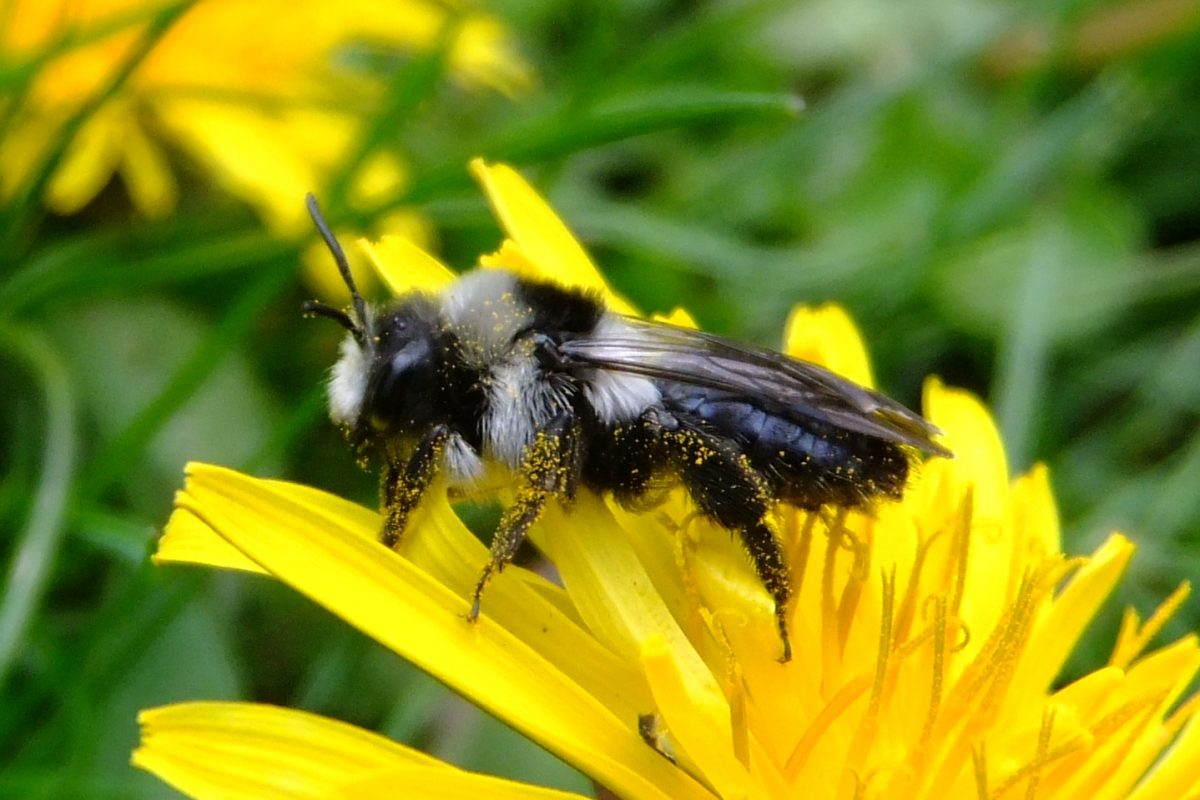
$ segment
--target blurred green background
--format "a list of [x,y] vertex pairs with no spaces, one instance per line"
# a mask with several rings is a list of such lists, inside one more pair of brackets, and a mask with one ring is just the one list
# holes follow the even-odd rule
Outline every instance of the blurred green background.
[[[499,243],[499,231],[465,164],[475,154],[515,164],[572,226],[619,290],[647,311],[685,306],[710,330],[774,345],[792,303],[837,300],[860,322],[882,388],[912,406],[927,374],[979,392],[996,411],[1014,473],[1047,461],[1062,513],[1067,551],[1088,552],[1115,528],[1140,543],[1120,596],[1077,655],[1074,670],[1103,663],[1123,604],[1147,613],[1200,563],[1200,3],[1175,0],[1028,3],[973,0],[819,0],[785,3],[507,1],[485,7],[529,81],[464,81],[453,52],[468,9],[429,4],[441,18],[423,43],[365,47],[352,36],[318,55],[371,89],[329,93],[321,101],[358,127],[313,183],[340,231],[380,234],[398,211],[418,221],[446,262],[464,269]],[[36,51],[17,48],[13,12],[2,12],[0,141],[17,136],[38,99],[37,75],[89,42],[138,30],[143,47],[46,126],[40,156],[3,188],[0,275],[0,549],[6,566],[0,608],[0,797],[175,797],[169,788],[127,767],[138,709],[181,699],[248,698],[302,707],[374,728],[469,768],[587,791],[587,781],[288,590],[261,579],[147,564],[186,460],[207,460],[313,484],[373,504],[376,489],[323,415],[322,382],[340,335],[333,325],[301,319],[299,304],[315,294],[298,267],[311,238],[277,219],[155,116],[154,93],[133,93],[139,67],[173,25],[209,2],[198,0],[73,28]],[[177,202],[151,212],[122,179],[102,180],[76,209],[45,200],[81,129],[124,92],[177,182]],[[355,177],[380,158],[402,165],[403,178],[356,197]],[[1163,636],[1200,629],[1200,606],[1191,601]],[[268,102],[266,92],[217,98],[244,107]],[[289,24],[318,26],[299,6]],[[22,151],[0,149],[11,167]]]

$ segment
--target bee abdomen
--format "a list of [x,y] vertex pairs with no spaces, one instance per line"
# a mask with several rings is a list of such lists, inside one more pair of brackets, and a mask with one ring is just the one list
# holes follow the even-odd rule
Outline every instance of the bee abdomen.
[[787,416],[763,408],[744,396],[681,384],[664,386],[664,403],[671,412],[713,434],[734,442],[753,467],[771,483],[780,500],[802,508],[813,509],[828,505],[848,507],[861,506],[881,497],[901,497],[908,476],[909,456],[895,443],[853,432],[819,420],[804,417],[802,413]]

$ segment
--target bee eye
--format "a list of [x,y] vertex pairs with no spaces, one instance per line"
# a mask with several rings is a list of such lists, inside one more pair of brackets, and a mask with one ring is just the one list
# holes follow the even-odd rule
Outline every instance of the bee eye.
[[386,349],[388,345],[398,337],[404,337],[408,332],[411,324],[408,320],[398,317],[394,317],[385,323],[379,331],[377,337],[377,341],[381,349]]
[[425,338],[417,337],[397,341],[393,339],[400,346],[392,352],[382,352],[373,370],[365,407],[368,422],[377,432],[405,424],[406,420],[423,419],[431,413],[432,396],[428,389],[434,379],[435,367],[429,342]]

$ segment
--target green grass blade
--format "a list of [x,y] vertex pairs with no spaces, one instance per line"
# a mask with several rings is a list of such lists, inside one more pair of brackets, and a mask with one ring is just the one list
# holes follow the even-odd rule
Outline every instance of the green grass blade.
[[658,131],[703,124],[759,118],[793,119],[804,106],[793,94],[764,92],[739,92],[692,86],[669,86],[653,88],[606,99],[585,110],[572,107],[548,111],[531,120],[519,123],[472,145],[469,150],[457,153],[440,164],[417,173],[405,190],[366,212],[365,217],[374,217],[399,205],[424,202],[471,185],[465,165],[472,157],[482,155],[490,160],[504,161],[517,165],[550,159],[587,149]]
[[0,601],[0,684],[17,658],[25,636],[43,595],[63,538],[76,458],[76,414],[72,386],[64,364],[47,342],[31,331],[6,327],[0,329],[0,345],[11,357],[24,363],[41,387],[45,404],[45,442],[42,470],[25,527],[18,535]]

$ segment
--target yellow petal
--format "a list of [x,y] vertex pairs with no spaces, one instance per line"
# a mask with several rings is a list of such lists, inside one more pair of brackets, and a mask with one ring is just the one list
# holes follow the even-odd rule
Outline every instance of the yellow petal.
[[173,99],[157,105],[158,116],[193,157],[201,161],[224,187],[253,205],[272,230],[291,236],[311,229],[302,201],[305,193],[319,188],[317,165],[303,153],[294,149],[285,133],[293,126],[302,127],[305,135],[315,141],[348,141],[347,122],[328,115],[324,124],[292,122],[283,118],[269,118],[252,109],[229,104],[183,99]]
[[792,310],[785,327],[783,352],[796,358],[818,364],[863,386],[870,387],[874,385],[866,350],[856,327],[844,309],[834,304],[826,304],[814,309],[800,304]]
[[390,291],[397,297],[414,291],[436,293],[454,281],[456,276],[452,271],[418,245],[409,237],[389,235],[374,243],[360,238],[359,244]]
[[398,796],[418,798],[422,800],[533,800],[587,800],[582,795],[538,787],[465,771],[423,767],[401,767],[382,770],[365,779],[357,780],[339,788],[338,796],[351,800],[395,800]]
[[[963,576],[960,613],[970,631],[990,631],[1000,618],[1004,607],[1015,596],[1024,571],[1013,566],[1015,551],[1010,513],[1010,490],[1002,442],[988,411],[979,400],[967,392],[945,387],[934,378],[926,383],[924,407],[927,417],[945,433],[941,440],[954,454],[954,459],[935,459],[927,475],[936,475],[946,484],[940,497],[945,506],[941,512],[970,513],[963,530],[966,566]],[[972,638],[966,651],[973,652],[983,644],[983,636]],[[925,513],[935,519],[938,512],[930,507]],[[970,500],[969,508],[963,507],[966,497]]]
[[466,772],[378,735],[341,722],[290,709],[243,703],[188,703],[143,711],[139,716],[143,741],[132,757],[134,764],[155,774],[180,791],[193,797],[295,798],[299,797],[394,798],[398,794],[435,800],[475,800],[482,797],[504,800],[582,800],[581,796]]
[[660,637],[652,637],[645,642],[641,659],[654,692],[657,711],[661,714],[677,747],[716,790],[720,797],[746,797],[750,788],[746,767],[735,759],[729,705],[713,681],[698,683],[679,673],[678,664]]
[[[539,526],[545,549],[553,560],[587,624],[618,652],[642,664],[654,694],[654,706],[664,717],[670,730],[679,732],[678,742],[693,768],[706,777],[723,797],[743,796],[747,785],[746,768],[734,760],[729,706],[711,672],[684,635],[635,552],[606,507],[595,497],[581,496],[567,519],[558,508],[549,510]],[[603,539],[596,536],[596,530],[608,532]],[[704,725],[693,726],[702,717]]]
[[694,319],[689,312],[680,307],[676,307],[668,314],[656,314],[652,315],[652,319],[680,327],[691,329],[696,329],[699,327]]
[[288,482],[250,479],[226,469],[192,461],[184,469],[189,478],[188,483],[176,496],[175,507],[153,557],[156,563],[186,563],[269,574],[262,566],[250,559],[219,534],[211,525],[188,509],[188,489],[192,487],[192,476],[199,476],[200,481],[238,477],[253,482],[262,491],[264,503],[269,503],[273,496],[278,496],[303,509],[315,518],[337,520],[344,530],[373,541],[381,523],[378,514],[337,496]]
[[621,313],[634,313],[632,306],[611,291],[583,248],[549,206],[515,170],[504,164],[488,165],[481,159],[474,159],[470,165],[471,171],[486,191],[495,212],[507,232],[528,262],[540,271],[543,280],[548,280],[601,293],[610,307]]
[[46,204],[59,214],[74,214],[91,201],[108,182],[116,169],[120,159],[124,131],[127,126],[123,114],[128,113],[126,106],[110,104],[96,114],[80,129],[55,170],[46,190]]
[[1190,634],[1144,656],[1127,669],[1127,694],[1137,696],[1158,695],[1162,714],[1168,711],[1187,687],[1200,667],[1200,646],[1196,635]]
[[620,715],[546,659],[537,642],[524,642],[511,631],[517,619],[543,639],[575,636],[586,655],[585,637],[572,624],[507,571],[488,588],[483,615],[475,625],[463,620],[468,600],[371,539],[370,533],[360,530],[361,514],[348,519],[316,514],[308,500],[320,493],[298,487],[272,491],[280,485],[252,479],[227,470],[192,464],[190,478],[180,502],[253,561],[464,695],[620,794],[634,798],[706,797],[704,789],[647,747],[635,732],[636,719]]
[[[611,710],[620,717],[634,718],[651,704],[649,692],[631,666],[623,662],[577,627],[577,616],[563,590],[528,570],[510,567],[501,580],[489,588],[484,613],[500,622],[510,632],[540,648],[543,656],[592,694],[603,699]],[[471,596],[487,551],[453,513],[442,493],[433,489],[409,522],[413,532],[405,537],[402,550],[408,560],[460,597]],[[338,497],[306,486],[287,482],[254,480],[220,468],[194,463],[187,466],[189,489],[197,476],[211,481],[214,475],[248,481],[261,494],[264,505],[280,500],[314,520],[374,544],[381,524],[379,514]],[[263,568],[249,559],[185,508],[177,508],[155,558],[159,561],[186,562],[264,572]],[[182,492],[177,503],[187,501]],[[533,613],[545,607],[546,614]],[[280,524],[291,524],[286,517]]]
[[479,267],[505,269],[520,276],[539,281],[556,280],[550,277],[527,256],[513,240],[505,239],[498,250],[494,253],[480,254],[479,259]]
[[183,793],[199,798],[242,798],[258,800],[328,797],[344,784],[389,768],[407,767],[449,773],[457,770],[424,754],[357,727],[296,710],[244,703],[187,703],[143,711],[138,717],[142,730],[141,744],[131,757],[134,765],[153,773]]
[[246,557],[242,552],[217,535],[212,528],[191,512],[182,508],[176,508],[169,519],[152,558],[155,564],[167,564],[171,563],[190,564],[252,572],[264,575],[268,574],[260,565]]
[[[649,689],[631,664],[620,659],[592,635],[582,630],[576,609],[562,588],[527,570],[510,566],[489,586],[483,604],[483,613],[525,642],[539,649],[544,658],[592,695],[601,699],[618,718],[634,719],[650,705]],[[482,544],[455,516],[441,492],[427,499],[411,521],[412,531],[403,542],[403,555],[461,598],[471,596],[487,556]],[[372,525],[372,539],[379,526],[377,522]]]
[[1200,715],[1192,714],[1176,740],[1170,744],[1139,785],[1129,796],[1129,800],[1174,800],[1178,798],[1194,798],[1200,791],[1200,776],[1195,765],[1200,764]]
[[1109,596],[1133,554],[1134,547],[1124,536],[1112,535],[1073,577],[1045,613],[1038,619],[1022,654],[1007,701],[1014,708],[1022,707],[1048,691],[1085,628],[1091,623],[1105,599]]
[[[652,636],[663,638],[680,659],[689,659],[694,669],[706,672],[650,578],[610,512],[597,497],[582,494],[568,517],[557,507],[548,508],[533,534],[554,562],[573,598],[581,616],[599,639],[615,652],[629,660],[636,661],[644,643]],[[596,531],[609,532],[598,538]]]
[[[1184,638],[1146,657],[1129,670],[1122,691],[1109,699],[1109,719],[1115,717],[1121,721],[1104,732],[1102,749],[1092,756],[1092,769],[1082,771],[1064,784],[1064,797],[1094,797],[1098,800],[1124,800],[1131,789],[1160,758],[1164,747],[1170,741],[1171,732],[1160,722],[1190,682],[1200,664],[1200,653],[1194,636]],[[1189,797],[1185,792],[1170,797]]]
[[1145,622],[1141,623],[1138,614],[1132,609],[1127,609],[1110,658],[1110,664],[1124,668],[1141,655],[1145,649],[1184,603],[1192,592],[1189,581],[1184,581],[1159,605]]
[[[411,212],[397,211],[389,214],[379,222],[380,228],[389,232],[380,243],[372,243],[359,237],[355,241],[358,246],[343,249],[355,283],[362,296],[370,297],[381,277],[394,297],[412,291],[436,292],[453,279],[453,274],[425,251],[435,237],[430,224],[424,217]],[[324,242],[314,240],[303,254],[305,282],[316,291],[318,297],[329,302],[345,302],[348,290]],[[349,241],[344,232],[334,231],[340,242]]]
[[[304,282],[323,301],[337,305],[349,305],[349,291],[325,243],[318,239],[313,239],[304,249],[301,256]],[[369,298],[378,284],[377,271],[370,265],[361,250],[350,248],[344,251],[355,284],[361,294]],[[335,230],[334,235],[344,242],[343,232]]]
[[174,210],[178,194],[178,188],[165,155],[137,122],[131,122],[125,132],[124,147],[119,168],[132,201],[140,212],[151,218],[164,216]]
[[1014,565],[1035,564],[1043,558],[1062,551],[1058,512],[1049,479],[1049,472],[1045,464],[1036,464],[1028,473],[1017,478],[1012,487],[1012,497],[1015,556]]
[[469,168],[485,190],[496,214],[515,243],[546,276],[569,284],[604,290],[606,284],[586,253],[565,225],[539,195],[514,169],[504,164],[488,165],[481,159],[474,159]]
[[998,524],[1005,519],[1009,497],[1007,464],[1000,435],[986,407],[969,392],[945,386],[935,378],[926,382],[923,405],[926,417],[945,433],[941,440],[954,454],[954,459],[942,461],[961,490],[968,486],[974,487],[974,511],[977,518],[988,524]]

